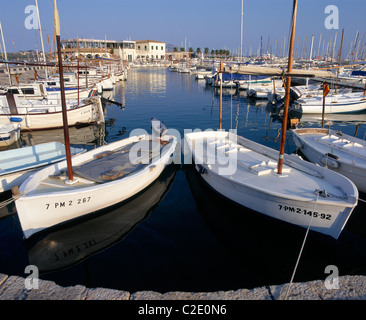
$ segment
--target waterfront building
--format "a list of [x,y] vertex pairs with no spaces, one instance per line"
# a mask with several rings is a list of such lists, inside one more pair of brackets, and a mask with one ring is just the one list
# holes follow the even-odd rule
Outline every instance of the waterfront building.
[[131,62],[135,61],[136,57],[136,41],[124,40],[120,41],[110,40],[81,39],[68,39],[66,40],[62,40],[62,53],[64,58],[76,57],[97,58],[121,58],[125,61]]
[[152,40],[136,40],[136,59],[139,60],[143,61],[152,60],[163,60],[165,59],[166,51],[166,45],[164,42]]

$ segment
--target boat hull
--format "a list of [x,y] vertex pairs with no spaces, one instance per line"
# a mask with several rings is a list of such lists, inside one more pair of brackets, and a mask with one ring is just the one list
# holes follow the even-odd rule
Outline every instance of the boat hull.
[[19,139],[20,135],[20,126],[18,125],[8,124],[10,125],[5,125],[1,128],[0,129],[0,147],[10,146],[10,145],[14,143]]
[[[62,143],[52,142],[10,150],[2,151],[2,156],[0,160],[0,192],[5,192],[16,186],[20,186],[30,175],[44,167],[56,162],[64,160],[66,156],[64,145]],[[85,151],[82,149],[75,148],[71,147],[71,154],[73,155]]]
[[[339,97],[333,96],[326,97],[325,102],[325,106],[324,111],[326,114],[343,113],[355,113],[360,112],[366,110],[366,99],[362,95],[358,93],[348,94]],[[323,101],[322,96],[318,96],[307,99],[307,98],[299,100],[297,102],[301,104],[304,114],[318,114],[323,112]]]
[[[19,218],[25,238],[29,238],[33,234],[45,229],[59,224],[111,206],[130,198],[144,189],[157,179],[165,167],[169,162],[171,155],[174,151],[176,144],[176,138],[169,148],[160,159],[142,170],[121,179],[99,184],[92,184],[89,186],[81,188],[76,188],[72,185],[63,187],[56,191],[52,188],[52,192],[45,191],[39,194],[32,194],[27,192],[29,185],[46,177],[66,168],[66,160],[60,163],[46,168],[38,172],[22,184],[19,190],[22,195],[15,203]],[[85,153],[72,159],[73,167],[79,164],[101,152],[112,150],[120,145],[122,141],[118,141]]]
[[[63,127],[63,122],[62,109],[58,110],[50,107],[58,111],[50,112],[46,109],[39,109],[40,112],[35,111],[31,112],[14,114],[17,118],[21,119],[20,126],[20,130],[39,130]],[[68,108],[67,111],[68,125],[73,126],[82,123],[90,124],[95,123],[100,123],[104,122],[104,115],[101,102],[99,98],[93,98],[95,102],[86,103],[73,108]],[[9,114],[0,113],[0,125],[9,122]]]
[[340,235],[353,210],[353,207],[339,207],[328,205],[322,205],[318,203],[288,199],[285,197],[277,197],[267,193],[256,190],[247,185],[240,185],[218,175],[216,175],[211,172],[205,172],[202,177],[213,189],[227,198],[245,207],[271,217],[300,227],[307,228],[311,225],[310,229],[317,232],[328,235],[337,239]]
[[[352,180],[360,191],[366,193],[366,146],[365,141],[343,134],[336,141],[342,144],[341,140],[346,141],[346,148],[337,148],[337,145],[332,146],[331,144],[327,143],[327,139],[323,139],[321,138],[329,136],[329,129],[303,128],[305,129],[300,129],[292,130],[293,138],[297,147],[305,156],[310,162],[318,164],[322,166],[326,166],[330,169],[343,175]],[[359,144],[356,153],[347,156],[347,151],[351,151],[352,143]],[[336,136],[336,131],[330,131],[332,136]]]

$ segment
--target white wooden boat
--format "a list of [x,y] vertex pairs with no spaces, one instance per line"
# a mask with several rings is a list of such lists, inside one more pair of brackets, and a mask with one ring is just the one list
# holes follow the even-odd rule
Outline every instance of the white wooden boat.
[[366,141],[353,137],[338,131],[319,128],[301,128],[292,130],[293,139],[297,147],[304,155],[310,161],[329,168],[347,177],[352,180],[361,192],[366,192]]
[[277,219],[302,227],[306,228],[310,225],[310,229],[336,238],[340,235],[358,200],[358,191],[355,185],[347,178],[326,168],[317,166],[294,155],[284,155],[284,164],[281,175],[277,173],[277,162],[280,152],[231,133],[222,131],[207,131],[185,134],[185,147],[191,152],[196,168],[206,182],[219,193],[243,206]]
[[8,146],[14,143],[19,139],[20,135],[20,124],[18,123],[12,123],[11,121],[11,123],[0,125],[0,147]]
[[[20,103],[8,96],[0,96],[0,125],[9,123],[9,117],[15,117],[20,119],[21,130],[37,130],[63,127],[62,108],[61,104],[57,103],[53,104],[52,102],[48,103],[33,102],[32,104],[26,102]],[[85,124],[100,123],[104,122],[104,114],[100,96],[97,96],[80,101],[80,104],[69,104],[67,107],[68,125],[71,126],[83,123]]]
[[[353,93],[337,94],[328,94],[325,99],[325,113],[345,113],[360,112],[366,110],[366,99],[362,92],[351,92]],[[296,102],[301,105],[303,113],[312,113],[310,114],[318,113],[322,113],[323,109],[323,95],[308,97],[303,97]]]
[[[46,99],[53,100],[61,100],[60,87],[59,80],[51,79],[46,80],[40,80],[33,83],[25,84],[19,84],[15,86],[12,86],[0,88],[0,94],[5,95],[8,93],[12,94],[20,100],[42,100]],[[67,100],[74,99],[84,99],[91,95],[94,89],[90,87],[88,88],[82,87],[78,89],[77,84],[75,84],[71,87],[72,86],[65,87],[65,96]]]
[[161,138],[154,138],[150,135],[135,136],[108,144],[76,156],[71,159],[74,178],[70,182],[64,173],[68,172],[67,160],[47,167],[30,176],[19,188],[19,197],[15,202],[16,207],[23,232],[26,238],[37,232],[61,223],[108,207],[132,197],[155,181],[169,162],[177,144],[177,139],[173,136],[165,136]]
[[[50,142],[27,147],[25,147],[9,150],[1,151],[0,164],[0,193],[9,190],[15,186],[19,186],[24,181],[35,171],[47,165],[64,160],[66,156],[65,151],[65,147],[63,144],[56,142]],[[71,154],[76,154],[85,150],[83,149],[75,148],[71,148]]]
[[[159,202],[163,199],[171,186],[175,176],[175,165],[171,164],[165,168],[161,175],[147,188],[136,197],[131,200],[115,206],[109,210],[104,214],[93,216],[88,219],[84,219],[75,223],[67,224],[63,227],[52,230],[40,239],[34,238],[35,241],[28,241],[28,255],[30,264],[36,265],[41,272],[46,272],[56,270],[67,267],[80,261],[95,253],[105,249],[120,241],[127,235],[142,221],[148,217],[153,207],[157,206]],[[64,254],[70,248],[79,248],[70,254]],[[79,245],[88,243],[93,245]]]

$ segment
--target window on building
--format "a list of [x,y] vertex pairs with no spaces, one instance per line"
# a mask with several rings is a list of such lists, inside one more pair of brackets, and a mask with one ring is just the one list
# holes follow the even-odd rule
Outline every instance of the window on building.
[[156,50],[158,50],[158,46],[156,46]]
[[151,50],[154,50],[154,48],[155,47],[151,46]]
[[163,47],[164,46],[161,46],[161,50],[164,50]]

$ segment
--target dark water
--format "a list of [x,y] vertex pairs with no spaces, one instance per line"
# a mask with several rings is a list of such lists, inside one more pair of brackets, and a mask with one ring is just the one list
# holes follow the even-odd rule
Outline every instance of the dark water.
[[[53,281],[64,286],[80,284],[89,287],[106,287],[134,292],[139,290],[170,291],[213,291],[255,287],[289,282],[305,235],[305,229],[300,229],[245,209],[218,195],[202,181],[190,164],[174,164],[167,167],[159,179],[146,190],[129,201],[84,219],[71,223],[24,241],[14,205],[10,205],[0,210],[0,273],[27,277],[23,270],[30,264],[37,265],[40,270],[40,278]],[[162,68],[130,69],[128,82],[118,83],[114,91],[103,95],[123,103],[123,108],[113,105],[107,105],[107,120],[105,128],[93,127],[73,129],[71,140],[74,145],[83,145],[90,149],[104,141],[111,142],[128,137],[132,130],[139,128],[150,131],[150,118],[155,117],[161,120],[170,128],[176,129],[182,136],[185,129],[217,129],[219,124],[219,92],[188,75],[170,72]],[[325,269],[328,265],[338,266],[340,275],[353,274],[366,274],[366,204],[360,201],[338,241],[310,231],[294,280],[303,281],[326,278]],[[223,90],[223,129],[237,128],[238,134],[271,147],[279,148],[281,123],[272,120],[265,104],[256,105],[247,101],[244,94],[239,95],[233,90]],[[332,127],[353,135],[358,122],[366,122],[366,114],[350,116],[341,115],[334,119]],[[22,137],[29,144],[57,137],[60,133],[56,131],[39,133],[28,133]],[[300,122],[307,125],[320,126],[320,121],[304,117]],[[287,139],[286,152],[295,152],[295,147],[291,139]],[[365,137],[365,125],[360,125],[358,137]]]

